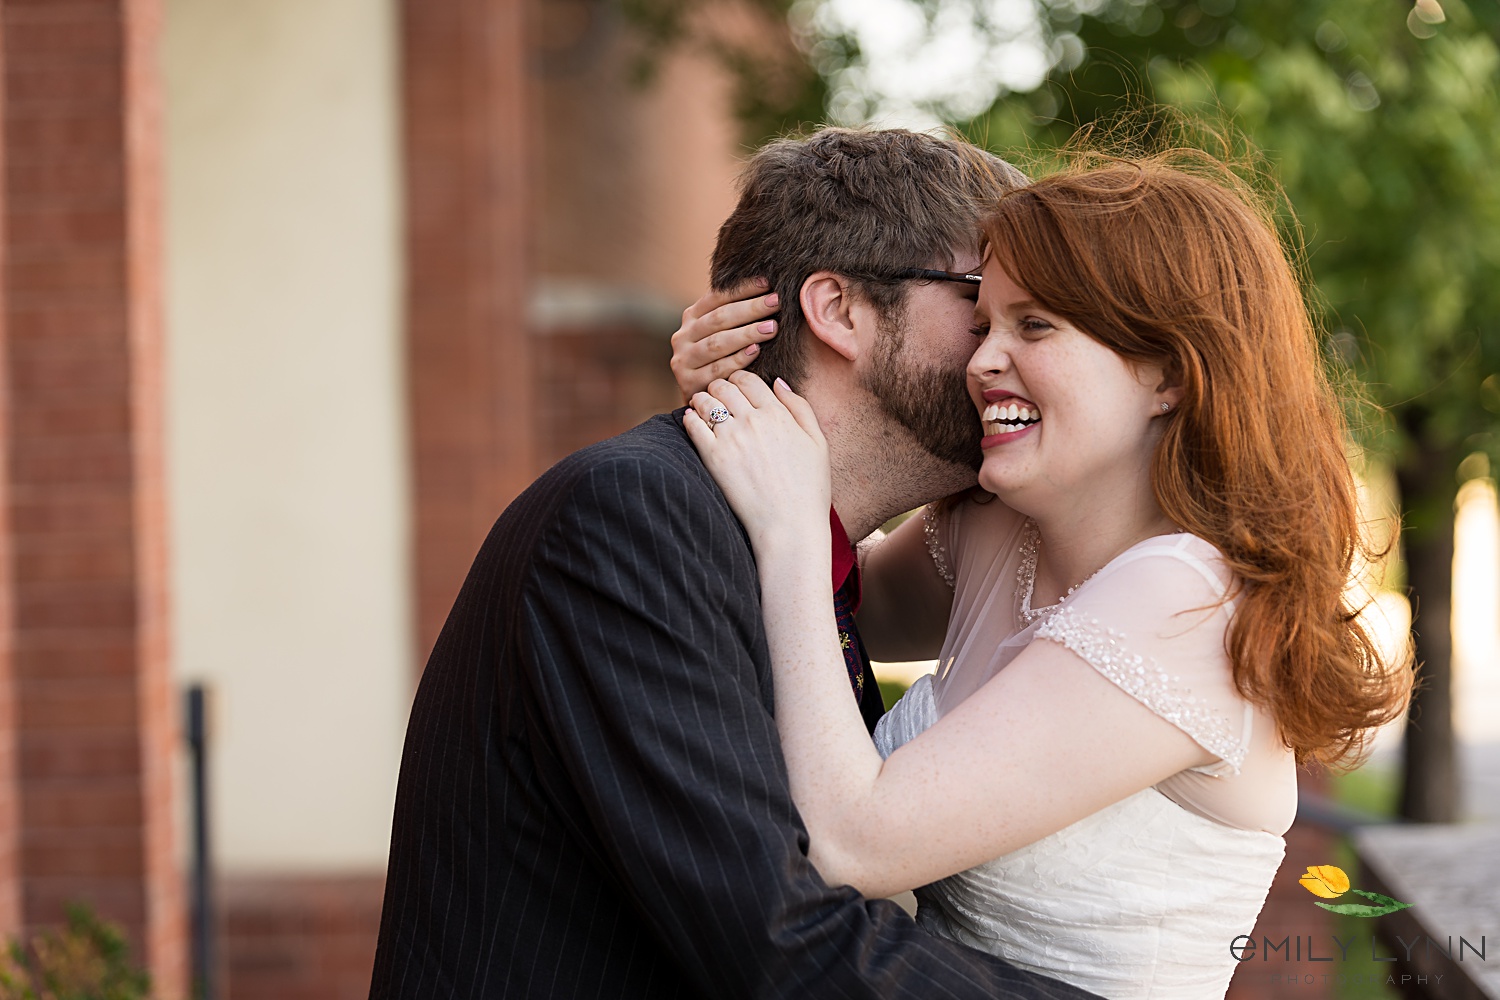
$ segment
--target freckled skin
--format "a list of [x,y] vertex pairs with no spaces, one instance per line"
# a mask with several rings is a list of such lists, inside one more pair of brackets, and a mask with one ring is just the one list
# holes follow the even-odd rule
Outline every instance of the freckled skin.
[[989,329],[968,364],[971,403],[980,414],[987,405],[981,394],[986,389],[1001,389],[1032,402],[1042,418],[1034,426],[985,451],[979,477],[981,485],[1024,513],[1085,497],[1134,497],[1140,493],[1160,429],[1151,418],[1158,412],[1157,390],[1162,372],[1133,365],[1061,317],[1041,307],[993,261],[986,262],[977,311],[979,325]]

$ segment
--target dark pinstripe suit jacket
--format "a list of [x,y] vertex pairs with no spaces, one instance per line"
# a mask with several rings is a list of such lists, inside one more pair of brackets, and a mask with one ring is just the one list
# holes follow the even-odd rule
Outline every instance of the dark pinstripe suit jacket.
[[619,437],[576,453],[551,469],[505,511],[482,547],[427,665],[412,711],[401,771],[372,999],[444,997],[771,997],[1074,998],[1088,995],[923,933],[893,904],[824,885],[805,857],[806,834],[793,807],[771,712],[772,688],[753,558],[743,531],[674,418],[663,414]]

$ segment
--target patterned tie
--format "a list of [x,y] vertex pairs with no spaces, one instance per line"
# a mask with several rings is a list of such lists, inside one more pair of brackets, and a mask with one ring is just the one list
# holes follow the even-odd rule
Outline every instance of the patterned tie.
[[845,582],[834,594],[835,609],[841,647],[856,702],[862,702],[865,687],[863,662],[860,641],[854,619],[854,603],[858,598],[858,570],[851,572]]

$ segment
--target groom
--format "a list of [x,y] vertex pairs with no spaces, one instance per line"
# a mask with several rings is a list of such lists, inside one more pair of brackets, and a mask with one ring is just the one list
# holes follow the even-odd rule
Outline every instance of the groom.
[[[384,908],[371,997],[710,997],[1078,998],[1088,995],[923,932],[894,904],[824,884],[806,858],[807,835],[792,804],[772,714],[772,680],[760,615],[756,570],[745,534],[683,433],[679,415],[664,415],[561,461],[506,509],[482,547],[429,660],[412,711],[400,777]],[[859,601],[850,543],[895,514],[972,484],[978,431],[960,389],[976,286],[963,280],[907,277],[910,268],[974,271],[977,205],[1024,181],[1010,166],[959,142],[904,132],[831,130],[771,144],[748,164],[739,205],[720,231],[712,278],[721,290],[763,274],[780,300],[780,330],[757,363],[792,382],[816,408],[832,453],[837,602],[845,617]],[[872,726],[882,706],[852,621],[847,621],[851,690]]]

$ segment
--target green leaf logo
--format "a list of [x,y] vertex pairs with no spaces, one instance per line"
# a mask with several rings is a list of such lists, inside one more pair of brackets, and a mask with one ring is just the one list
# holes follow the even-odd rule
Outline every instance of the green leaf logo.
[[1333,904],[1318,902],[1314,904],[1332,912],[1348,916],[1367,917],[1378,917],[1410,907],[1412,904],[1398,901],[1382,894],[1353,889],[1353,893],[1371,900],[1378,904],[1373,906],[1353,903]]
[[1310,893],[1325,898],[1336,898],[1347,891],[1372,901],[1375,905],[1355,903],[1331,903],[1317,902],[1314,904],[1331,912],[1343,915],[1367,918],[1383,916],[1410,907],[1411,903],[1404,903],[1382,894],[1351,888],[1347,874],[1335,866],[1309,866],[1300,882]]

